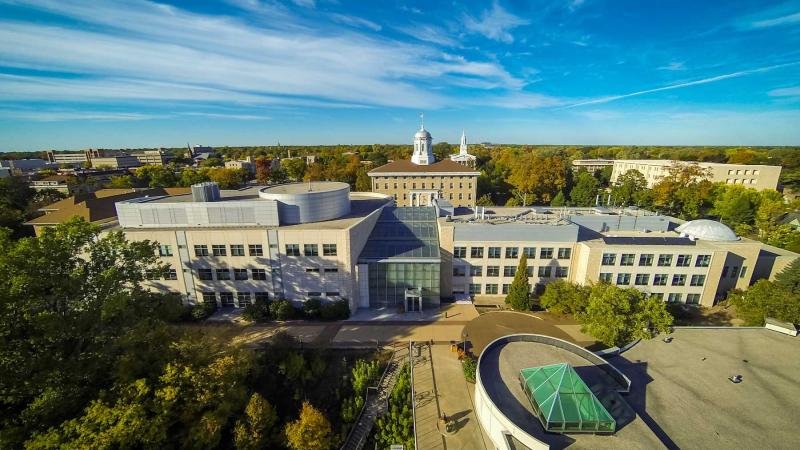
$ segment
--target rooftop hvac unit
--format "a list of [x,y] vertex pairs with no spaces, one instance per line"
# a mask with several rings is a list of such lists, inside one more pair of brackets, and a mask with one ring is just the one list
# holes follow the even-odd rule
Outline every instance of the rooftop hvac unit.
[[220,200],[220,192],[219,185],[214,182],[203,182],[191,186],[192,197],[194,202],[212,202]]

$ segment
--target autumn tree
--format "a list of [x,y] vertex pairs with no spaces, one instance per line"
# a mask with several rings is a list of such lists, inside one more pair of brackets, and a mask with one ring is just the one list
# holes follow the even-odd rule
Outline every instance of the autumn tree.
[[133,183],[131,175],[121,175],[119,176],[111,176],[110,181],[106,184],[106,188],[112,189],[129,188],[133,188]]
[[264,158],[257,158],[255,161],[255,178],[260,185],[266,185],[270,182],[271,160]]
[[278,418],[275,410],[270,403],[257,393],[253,393],[251,396],[245,409],[244,417],[237,422],[234,428],[234,442],[237,450],[256,450],[266,448],[270,443],[275,441],[275,427],[278,421]]
[[700,217],[712,197],[713,184],[708,180],[710,176],[709,171],[696,164],[687,164],[677,163],[667,169],[667,175],[658,181],[652,190],[654,204],[668,214],[689,220]]
[[366,167],[361,167],[357,174],[355,185],[355,191],[362,192],[371,192],[371,182],[370,178],[367,173],[368,171]]
[[505,160],[511,171],[508,181],[514,188],[512,192],[518,199],[522,206],[526,206],[536,201],[547,204],[561,191],[566,187],[568,166],[563,158],[556,156],[543,157],[527,152]]
[[613,204],[618,205],[639,205],[647,190],[647,182],[643,174],[637,170],[631,169],[619,176],[611,188],[611,195]]
[[330,423],[320,411],[315,408],[308,402],[304,400],[298,420],[288,423],[285,428],[285,435],[290,448],[296,450],[326,450],[334,448],[335,444],[333,431]]
[[667,332],[672,323],[673,317],[668,312],[663,301],[653,296],[648,296],[635,288],[627,288],[623,289],[613,285],[602,283],[592,287],[591,293],[585,311],[577,316],[582,325],[582,330],[607,345],[621,347],[637,339],[650,339],[655,332]]
[[584,207],[596,205],[597,196],[600,192],[600,182],[592,175],[585,171],[580,171],[577,176],[577,182],[570,192],[570,198],[572,205]]

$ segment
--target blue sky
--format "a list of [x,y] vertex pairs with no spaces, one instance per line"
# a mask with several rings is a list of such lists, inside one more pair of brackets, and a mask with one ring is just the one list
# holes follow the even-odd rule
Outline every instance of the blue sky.
[[422,2],[407,0],[358,1],[340,0],[229,0],[216,3],[191,1],[160,3],[146,1],[0,0],[0,150],[33,150],[53,148],[182,146],[188,143],[224,145],[410,143],[421,110],[435,141],[456,142],[463,128],[472,142],[551,144],[643,144],[800,145],[800,1],[637,1],[609,0]]

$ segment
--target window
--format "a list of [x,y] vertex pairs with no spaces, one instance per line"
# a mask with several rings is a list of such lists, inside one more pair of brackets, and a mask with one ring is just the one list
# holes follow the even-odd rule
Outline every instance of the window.
[[304,244],[304,249],[303,251],[305,256],[318,256],[318,245],[316,244]]
[[320,269],[316,267],[312,268],[307,268],[305,269],[306,273],[320,273]]
[[650,296],[658,299],[659,300],[663,301],[663,298],[664,294],[662,293],[651,293]]
[[676,263],[677,268],[678,267],[688,267],[690,263],[691,257],[691,255],[678,255]]
[[684,274],[675,274],[677,275],[673,275],[671,285],[674,286],[684,286],[686,282],[686,275]]
[[610,283],[612,279],[612,273],[600,273],[599,276],[599,281],[602,282]]
[[557,259],[566,260],[566,259],[570,259],[571,255],[571,249],[569,248],[559,248],[558,250],[558,254]]
[[286,244],[285,247],[285,251],[287,256],[300,256],[299,245],[300,244]]
[[245,269],[234,268],[233,270],[234,274],[234,280],[240,280],[238,281],[247,280],[248,278],[248,271],[249,270]]
[[225,245],[212,245],[212,255],[215,256],[225,256],[227,255],[227,251]]
[[173,256],[172,249],[170,245],[165,245],[163,244],[159,246],[159,255],[163,257],[169,256]]
[[669,293],[667,302],[672,303],[677,303],[681,302],[682,297],[682,293]]
[[216,294],[213,292],[202,292],[202,299],[204,303],[216,303]]
[[254,299],[256,303],[268,302],[269,300],[269,296],[268,292],[255,292],[254,295]]
[[453,276],[458,277],[463,277],[466,275],[466,271],[464,266],[453,266]]
[[637,274],[635,278],[635,285],[641,286],[645,286],[649,284],[649,274]]
[[237,292],[237,298],[239,306],[239,307],[243,307],[247,306],[251,304],[251,294],[248,292]]
[[215,269],[217,281],[218,280],[230,280],[230,271],[227,269]]
[[258,244],[250,244],[248,247],[250,257],[251,256],[263,256],[263,249],[262,245]]
[[483,252],[484,248],[482,247],[471,247],[470,250],[470,254],[471,258],[483,258]]
[[526,273],[528,277],[533,277],[534,275],[534,266],[527,266],[526,269]]
[[483,267],[481,266],[471,266],[470,269],[470,275],[474,277],[482,276],[482,271]]
[[498,292],[498,285],[496,284],[486,284],[485,287],[485,293],[488,294],[497,294]]
[[479,284],[469,284],[469,294],[473,295],[477,294],[481,294],[481,285]]
[[145,273],[145,278],[148,280],[157,280],[161,278],[162,274],[157,270],[146,270]]
[[541,248],[540,251],[540,259],[552,259],[553,257],[553,248]]
[[653,285],[656,286],[664,286],[667,284],[668,276],[667,274],[655,274],[654,276]]
[[540,266],[538,269],[538,276],[541,278],[550,278],[552,275],[552,267],[548,266]]
[[634,254],[623,254],[621,255],[620,264],[622,266],[633,266],[634,262],[635,256]]
[[200,268],[202,269],[198,269],[198,276],[199,280],[208,281],[213,280],[212,271],[212,269],[208,268]]
[[695,263],[695,267],[708,267],[710,263],[711,257],[711,255],[697,255]]
[[323,256],[337,256],[337,244],[323,244]]
[[723,278],[727,277],[729,269],[729,266],[724,266],[722,271],[721,273],[721,277]]
[[227,307],[234,306],[234,300],[233,293],[229,292],[220,292],[220,300],[223,307]]
[[604,253],[602,257],[601,265],[607,266],[611,266],[615,265],[616,259],[616,254],[610,253]]
[[503,269],[503,276],[506,277],[511,277],[515,276],[516,271],[516,267],[514,266],[504,266]]
[[740,271],[739,278],[744,278],[747,270],[747,266],[742,266],[741,273]]
[[657,265],[661,267],[666,267],[671,266],[672,262],[672,255],[670,254],[660,254],[659,257]]
[[621,273],[617,274],[616,284],[619,285],[629,285],[630,283],[630,274],[626,273]]
[[253,280],[267,280],[266,271],[265,269],[252,269],[252,276]]
[[687,294],[686,303],[687,304],[699,304],[700,300],[700,294]]
[[690,286],[703,286],[706,278],[706,275],[692,275],[690,281]]
[[555,276],[557,278],[566,278],[568,275],[568,267],[556,267]]
[[308,291],[306,294],[307,297],[312,298],[317,298],[322,296],[322,293],[320,292],[312,291]]
[[454,247],[454,257],[457,258],[465,258],[466,256],[466,247]]
[[325,268],[323,269],[324,273],[338,273],[338,268]]
[[335,297],[340,295],[341,294],[337,291],[326,291],[325,294],[326,297]]
[[499,266],[487,266],[486,276],[491,277],[495,277],[499,276]]
[[506,247],[505,252],[505,257],[510,259],[514,259],[518,258],[518,247]]
[[164,272],[163,276],[165,280],[177,280],[177,272],[175,268],[169,267]]
[[244,246],[241,244],[231,244],[230,247],[231,252],[231,256],[245,256]]
[[652,266],[653,262],[654,256],[653,254],[641,254],[639,260],[639,266]]
[[738,276],[739,268],[738,266],[733,266],[733,268],[731,272],[731,278],[735,278]]
[[503,295],[507,295],[509,292],[511,284],[503,284],[502,287],[502,291],[501,291]]
[[489,247],[488,250],[488,258],[494,258],[492,259],[500,258],[501,256],[501,247]]
[[535,258],[536,252],[536,248],[534,247],[524,247],[523,250],[523,254],[527,257],[525,258],[531,259]]
[[206,245],[194,245],[194,250],[196,258],[197,257],[205,257],[209,255],[208,249]]

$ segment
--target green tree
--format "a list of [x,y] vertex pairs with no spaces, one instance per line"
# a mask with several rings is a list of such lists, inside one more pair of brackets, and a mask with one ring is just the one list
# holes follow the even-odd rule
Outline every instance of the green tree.
[[208,169],[208,176],[211,181],[218,183],[221,189],[235,189],[246,182],[247,178],[247,172],[243,169],[216,168]]
[[359,358],[352,370],[352,384],[354,392],[357,396],[362,396],[366,394],[367,388],[377,382],[380,375],[380,365],[377,360],[369,362]]
[[577,316],[583,326],[582,330],[607,345],[621,347],[637,339],[650,339],[654,332],[667,332],[672,322],[673,318],[666,309],[664,302],[653,296],[648,296],[636,289],[630,288],[623,289],[613,285],[603,283],[594,286],[591,291],[588,304],[585,311]]
[[173,169],[169,166],[159,166],[149,165],[147,166],[142,166],[135,169],[135,174],[137,178],[152,188],[159,187],[173,187],[178,184],[178,180]]
[[710,176],[709,171],[696,164],[676,164],[667,169],[667,175],[660,179],[652,189],[653,201],[655,205],[663,210],[668,214],[689,220],[701,217],[712,198],[713,184],[708,180]]
[[736,185],[718,184],[715,188],[713,206],[711,214],[718,216],[720,221],[735,229],[743,225],[749,225],[753,224],[755,217],[755,211],[759,201],[759,193],[753,189],[748,189],[741,185]]
[[106,188],[112,189],[116,189],[133,188],[133,181],[131,175],[121,175],[119,176],[111,176],[110,181],[106,184]]
[[289,159],[281,159],[281,168],[290,180],[299,181],[303,179],[306,171],[306,164],[305,159],[301,158],[293,158]]
[[793,261],[776,275],[774,283],[776,287],[783,289],[794,294],[800,294],[800,258]]
[[250,398],[246,407],[244,417],[237,422],[234,428],[234,441],[235,445],[238,450],[256,450],[266,448],[270,443],[275,441],[276,432],[275,429],[278,422],[277,413],[270,403],[257,393],[253,393]]
[[570,192],[570,199],[573,205],[585,207],[595,205],[597,197],[600,192],[600,182],[592,175],[584,171],[580,171],[577,176],[577,182]]
[[728,300],[736,309],[737,316],[744,320],[746,326],[763,326],[767,316],[783,321],[794,323],[800,323],[800,295],[785,288],[791,284],[787,281],[792,276],[788,274],[779,284],[763,279],[756,282],[745,291],[734,290],[729,293]]
[[6,227],[19,232],[25,219],[25,211],[28,205],[28,201],[36,192],[29,187],[27,182],[19,177],[13,176],[11,177],[0,178],[0,227]]
[[187,187],[196,184],[204,182],[210,181],[208,174],[208,169],[196,169],[188,167],[182,170],[180,176],[179,181],[179,185]]
[[523,254],[518,265],[515,275],[505,299],[505,303],[510,305],[514,309],[520,311],[531,310],[531,301],[529,291],[530,291],[527,272],[527,256]]
[[410,449],[414,448],[414,442],[411,387],[410,367],[406,364],[402,368],[389,399],[388,412],[378,418],[375,425],[376,429],[375,438],[379,448],[388,448],[394,444],[404,445],[404,448]]
[[332,426],[320,411],[313,407],[310,403],[306,401],[302,405],[299,420],[287,424],[285,428],[285,433],[288,445],[291,449],[298,450],[327,450],[333,448],[335,444]]
[[640,204],[647,189],[647,182],[644,176],[637,170],[631,169],[619,176],[611,188],[612,202],[617,205],[636,205]]
[[562,280],[556,280],[546,286],[544,293],[539,298],[540,306],[556,314],[566,314],[577,315],[584,312],[588,304],[591,288]]
[[565,197],[563,191],[559,191],[556,195],[551,201],[550,206],[556,207],[565,206],[566,202]]
[[355,186],[355,191],[362,192],[371,192],[371,183],[370,178],[367,173],[367,169],[363,167],[358,170]]
[[493,202],[490,194],[484,194],[477,199],[476,204],[478,206],[494,206],[494,202]]

